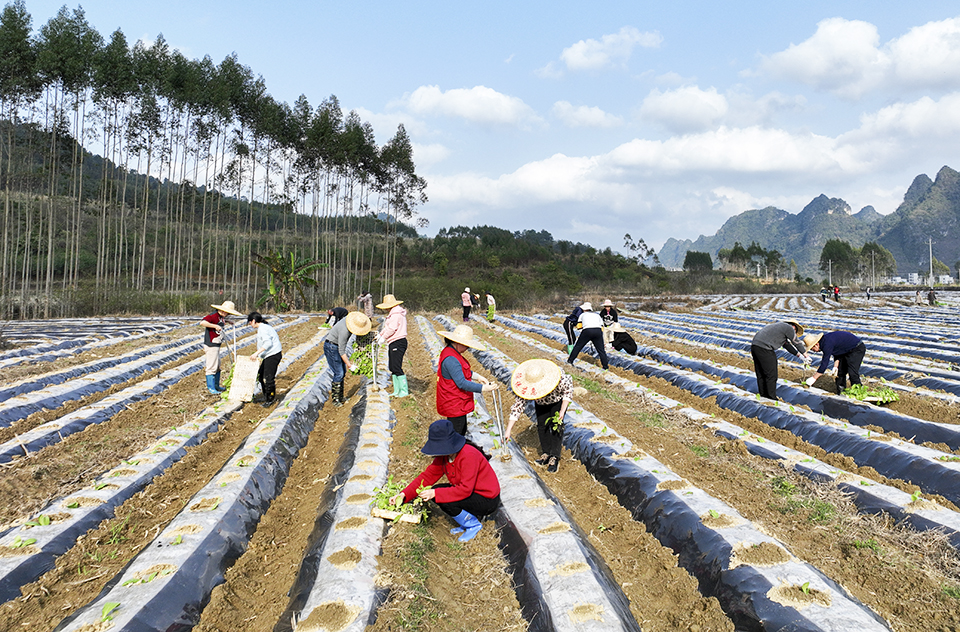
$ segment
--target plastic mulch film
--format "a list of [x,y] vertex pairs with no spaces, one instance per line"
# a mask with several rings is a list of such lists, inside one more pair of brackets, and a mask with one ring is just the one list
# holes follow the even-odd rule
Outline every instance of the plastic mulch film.
[[[648,360],[637,360],[621,354],[611,354],[611,363],[645,376],[661,378],[701,398],[716,397],[717,405],[749,417],[754,417],[773,427],[788,431],[830,452],[837,452],[852,457],[858,465],[869,465],[885,476],[902,479],[917,485],[927,492],[940,494],[954,503],[960,503],[960,463],[950,460],[953,455],[914,444],[864,429],[852,424],[771,400],[761,399],[730,385],[679,369],[672,369]],[[560,339],[561,335],[512,320],[520,330],[534,331],[548,337]]]
[[341,448],[338,463],[321,496],[317,518],[295,583],[290,592],[291,602],[273,631],[278,632],[306,632],[328,630],[323,624],[332,617],[343,623],[337,630],[362,632],[374,619],[384,593],[376,586],[377,561],[386,527],[383,519],[370,516],[370,503],[375,494],[374,489],[385,484],[395,421],[386,389],[387,377],[385,353],[378,356],[378,389],[365,377],[364,395],[351,411],[351,428]]
[[[702,590],[716,597],[739,628],[773,630],[889,630],[887,623],[811,565],[795,560],[783,544],[759,531],[733,508],[693,486],[651,456],[642,453],[624,458],[631,448],[606,422],[596,419],[572,403],[570,407],[580,416],[565,432],[564,443],[598,480],[604,484],[637,519],[643,522],[655,537],[678,554],[680,563],[699,580]],[[797,609],[781,596],[784,590],[805,585],[828,598]],[[781,559],[776,564],[752,564],[748,561],[753,550],[767,550]],[[497,362],[492,354],[483,360],[485,366]],[[545,347],[551,354],[558,355],[555,349]]]
[[[553,630],[574,632],[618,630],[636,631],[640,629],[629,610],[629,603],[601,557],[589,544],[584,534],[542,482],[517,449],[509,446],[513,458],[505,461],[495,457],[489,461],[501,483],[501,508],[493,515],[500,532],[500,545],[509,561],[522,611],[533,632]],[[494,454],[503,449],[495,446],[496,435],[481,394],[475,394],[477,409],[468,416],[469,437],[486,451]],[[423,337],[435,366],[443,345],[429,323],[421,317],[417,317]],[[437,318],[447,329],[453,329],[453,322],[443,317]],[[496,375],[502,380],[506,368],[502,367]]]
[[56,630],[75,631],[99,621],[104,603],[121,604],[112,614],[115,629],[131,632],[188,629],[196,624],[213,588],[223,581],[223,573],[246,548],[251,534],[272,500],[282,489],[292,463],[314,426],[323,400],[323,381],[328,391],[330,375],[322,357],[287,394],[282,403],[260,423],[217,476],[188,502],[185,508],[126,568],[95,600],[69,617]]
[[[8,554],[0,557],[0,603],[19,596],[19,587],[34,580],[54,567],[56,558],[73,546],[78,536],[92,529],[104,519],[112,516],[116,507],[141,490],[157,476],[183,457],[188,447],[199,444],[210,433],[217,430],[243,403],[222,400],[204,410],[193,420],[172,429],[147,448],[126,458],[117,466],[100,477],[88,488],[55,500],[27,522],[32,524],[9,529],[0,536],[0,545]],[[324,336],[323,331],[313,339],[288,351],[277,371],[282,372],[320,342]],[[27,547],[14,547],[18,537],[20,541],[35,540]],[[42,515],[52,519],[44,525]]]

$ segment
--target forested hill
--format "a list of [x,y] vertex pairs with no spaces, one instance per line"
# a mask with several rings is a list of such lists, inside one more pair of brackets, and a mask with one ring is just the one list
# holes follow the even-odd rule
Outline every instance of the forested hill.
[[933,239],[934,258],[952,267],[954,262],[960,260],[960,173],[945,165],[938,173],[935,181],[922,174],[916,177],[899,208],[888,216],[882,216],[868,205],[855,214],[844,200],[821,195],[814,199],[798,215],[773,207],[749,210],[731,218],[712,236],[701,235],[696,241],[669,239],[659,251],[659,259],[666,267],[681,267],[687,251],[707,252],[716,260],[718,251],[731,248],[737,243],[745,245],[755,242],[763,248],[779,250],[786,261],[794,260],[802,276],[820,277],[818,268],[821,251],[828,240],[841,239],[858,248],[868,241],[878,242],[894,254],[900,274],[926,270],[929,263],[928,239]]

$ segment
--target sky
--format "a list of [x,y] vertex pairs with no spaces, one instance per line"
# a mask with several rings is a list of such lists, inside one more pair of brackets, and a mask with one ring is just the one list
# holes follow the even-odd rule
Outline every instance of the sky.
[[[371,124],[381,145],[403,124],[412,141],[417,172],[427,180],[428,202],[417,210],[429,223],[425,235],[456,225],[491,225],[510,230],[548,230],[554,237],[624,252],[625,233],[659,250],[667,238],[688,239],[714,234],[729,217],[749,209],[775,206],[795,214],[819,194],[845,199],[855,213],[868,204],[884,215],[895,210],[917,174],[935,175],[944,165],[960,169],[960,4],[936,0],[914,3],[885,1],[729,2],[704,1],[536,2],[469,1],[331,2],[324,0],[164,0],[90,0],[67,8],[82,7],[90,24],[106,38],[119,27],[130,41],[154,41],[158,34],[189,58],[209,56],[217,63],[232,53],[265,82],[274,99],[291,104],[303,94],[315,109],[330,94]],[[37,30],[65,3],[25,0]]]

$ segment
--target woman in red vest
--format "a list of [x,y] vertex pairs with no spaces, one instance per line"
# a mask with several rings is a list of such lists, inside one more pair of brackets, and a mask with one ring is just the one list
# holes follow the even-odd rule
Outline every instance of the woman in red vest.
[[482,350],[482,345],[468,325],[459,325],[452,332],[444,331],[436,332],[447,340],[447,344],[441,353],[439,362],[436,401],[438,414],[449,419],[457,433],[465,436],[467,428],[466,416],[474,410],[474,393],[494,391],[499,387],[480,375],[476,376],[476,382],[472,381],[472,371],[469,364],[463,355],[467,348]]

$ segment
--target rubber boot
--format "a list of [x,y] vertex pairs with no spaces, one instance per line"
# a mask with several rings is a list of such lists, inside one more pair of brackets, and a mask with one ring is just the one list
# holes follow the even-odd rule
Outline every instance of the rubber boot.
[[836,390],[838,395],[842,395],[842,394],[846,387],[846,380],[840,381],[841,380],[836,380]]
[[458,539],[461,542],[466,542],[473,539],[482,528],[482,523],[474,516],[468,512],[461,510],[460,514],[453,516],[454,520],[460,525],[460,528],[455,528],[451,530],[451,534],[462,533]]
[[221,377],[221,372],[219,369],[214,376],[215,380],[214,381],[214,386],[218,392],[225,392],[226,390],[225,388],[221,387],[220,383]]
[[398,383],[398,376],[391,374],[392,381],[393,387],[393,392],[389,396],[395,397],[399,396],[399,391],[400,391]]
[[566,347],[568,355],[572,352],[573,348],[574,345],[570,344],[569,343]]
[[[394,396],[399,397],[404,397],[409,395],[408,386],[407,375],[402,375],[400,376],[395,376],[396,382]],[[399,394],[397,391],[397,387],[399,387]]]
[[343,394],[343,381],[339,382],[333,382],[331,385],[331,400],[334,405],[338,407],[344,405]]
[[209,393],[213,395],[220,395],[220,391],[216,390],[215,385],[215,381],[216,375],[206,375],[206,383]]

